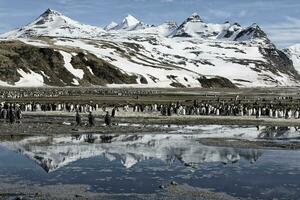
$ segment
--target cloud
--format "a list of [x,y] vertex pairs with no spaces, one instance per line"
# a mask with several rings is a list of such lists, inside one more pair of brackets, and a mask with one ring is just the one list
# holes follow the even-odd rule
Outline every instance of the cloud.
[[300,43],[300,19],[298,18],[291,17],[287,16],[284,22],[276,23],[278,24],[268,25],[264,26],[265,29],[269,36],[271,40],[278,44],[281,47],[287,47],[297,43]]

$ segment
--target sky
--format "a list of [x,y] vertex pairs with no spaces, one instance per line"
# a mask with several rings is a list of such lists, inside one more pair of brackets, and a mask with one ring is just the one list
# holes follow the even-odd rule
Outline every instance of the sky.
[[179,24],[194,12],[198,13],[204,21],[211,23],[224,23],[225,21],[236,22],[244,26],[249,26],[253,23],[259,24],[277,46],[283,48],[300,42],[300,0],[0,0],[0,33],[2,33],[27,24],[35,19],[48,8],[56,10],[73,19],[84,23],[103,27],[112,21],[120,22],[127,14],[131,14],[143,22],[150,24],[160,24],[166,21],[174,20]]

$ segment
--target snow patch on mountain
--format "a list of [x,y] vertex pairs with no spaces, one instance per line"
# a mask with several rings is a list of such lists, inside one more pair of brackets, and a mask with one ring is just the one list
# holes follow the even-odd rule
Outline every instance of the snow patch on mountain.
[[[149,62],[144,64],[136,63],[141,61],[137,58],[132,61],[127,59],[121,55],[112,48],[112,49],[107,48],[105,49],[98,48],[91,44],[86,43],[83,41],[68,41],[60,40],[54,43],[57,45],[75,48],[73,47],[79,47],[107,61],[116,66],[122,70],[130,74],[136,74],[141,75],[147,79],[148,83],[146,86],[141,84],[137,85],[127,85],[127,87],[169,87],[174,82],[178,82],[182,83],[187,86],[189,84],[191,87],[195,87],[199,86],[199,82],[197,79],[199,75],[184,69],[167,69],[149,66]],[[118,85],[112,84],[106,86],[114,87],[118,87]],[[121,87],[126,87],[126,85],[119,85]],[[170,76],[177,77],[173,79]],[[187,78],[189,82],[185,81]]]
[[28,38],[19,38],[18,40],[26,44],[27,44],[40,47],[50,47],[50,45],[48,43],[41,40],[32,39]]
[[170,21],[166,22],[162,24],[157,27],[154,28],[157,29],[159,34],[166,37],[171,35],[178,27],[177,23],[173,21]]
[[79,79],[83,79],[85,73],[84,72],[82,69],[76,69],[72,66],[71,62],[72,58],[72,55],[63,51],[60,51],[60,52],[62,55],[64,59],[65,65],[64,65],[66,69],[70,72],[76,77]]
[[285,52],[293,62],[295,68],[300,74],[300,44],[296,44],[296,45],[291,46],[284,50]]
[[20,87],[40,87],[44,86],[44,80],[43,76],[39,74],[32,71],[26,72],[21,69],[17,69],[18,73],[21,75],[21,79],[15,84],[15,86]]

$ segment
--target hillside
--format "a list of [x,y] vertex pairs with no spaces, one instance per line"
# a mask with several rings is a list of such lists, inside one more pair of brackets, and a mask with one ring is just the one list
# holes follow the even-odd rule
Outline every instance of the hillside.
[[199,15],[195,13],[178,26],[176,22],[170,21],[158,26],[147,25],[129,14],[120,24],[112,22],[104,29],[79,23],[58,12],[49,9],[34,21],[23,27],[1,35],[2,40],[0,44],[0,68],[2,73],[0,78],[2,86],[90,86],[97,85],[111,87],[235,87],[259,87],[292,86],[299,85],[300,77],[288,56],[273,44],[262,29],[256,24],[243,28],[237,23],[212,24],[204,22]]

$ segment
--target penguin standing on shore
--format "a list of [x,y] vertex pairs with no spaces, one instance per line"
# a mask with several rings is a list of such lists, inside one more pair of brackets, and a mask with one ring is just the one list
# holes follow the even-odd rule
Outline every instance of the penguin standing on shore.
[[22,112],[20,108],[20,106],[18,106],[15,111],[16,117],[18,123],[21,123],[22,116]]
[[78,110],[77,109],[75,117],[76,125],[76,126],[80,126],[81,124],[81,117]]
[[274,113],[274,118],[277,119],[279,115],[279,113],[277,109],[276,109]]
[[299,109],[297,109],[294,114],[294,118],[297,119],[299,118]]
[[112,114],[111,117],[114,118],[116,113],[116,109],[115,106],[112,110]]
[[261,116],[261,108],[258,108],[256,111],[256,118],[260,118]]
[[11,105],[8,111],[8,116],[10,124],[14,124],[15,120],[15,111]]
[[269,110],[269,117],[272,118],[273,118],[273,109],[271,107]]
[[95,119],[92,113],[92,111],[90,111],[88,117],[89,126],[91,127],[95,126]]
[[104,121],[106,125],[107,126],[111,126],[111,115],[110,117],[109,112],[106,112],[105,119],[104,117]]

